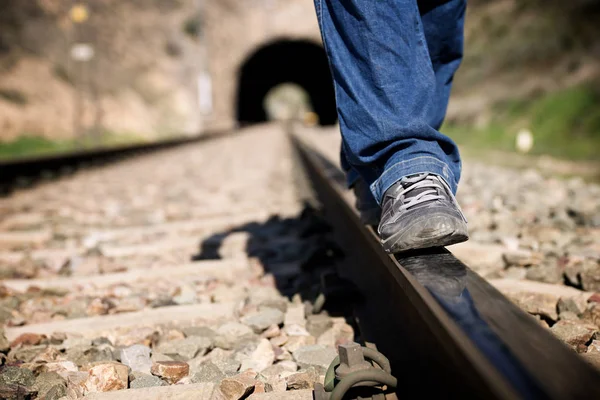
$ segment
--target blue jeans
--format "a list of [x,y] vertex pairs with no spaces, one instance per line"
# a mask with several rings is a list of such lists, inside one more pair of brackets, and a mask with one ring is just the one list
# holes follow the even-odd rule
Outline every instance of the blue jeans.
[[329,59],[334,82],[339,120],[342,136],[342,166],[346,170],[349,186],[360,176],[369,184],[375,199],[380,203],[386,190],[403,177],[422,172],[434,173],[444,178],[455,194],[460,179],[461,163],[458,148],[451,139],[438,131],[445,117],[453,76],[463,56],[463,35],[466,0],[314,0],[325,49]]

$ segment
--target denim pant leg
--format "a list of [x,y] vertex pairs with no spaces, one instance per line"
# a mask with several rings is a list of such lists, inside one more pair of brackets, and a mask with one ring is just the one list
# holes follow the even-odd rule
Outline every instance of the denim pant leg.
[[[342,169],[346,175],[346,184],[348,188],[352,187],[360,177],[359,173],[350,165],[346,156],[343,143],[340,150],[340,155],[341,165]],[[374,199],[373,202],[376,203]]]
[[380,201],[385,191],[403,176],[421,172],[431,172],[443,176],[455,192],[460,172],[460,158],[455,144],[431,126],[429,120],[435,113],[437,84],[416,0],[381,0],[377,1],[345,0],[315,0],[320,25],[334,80],[340,125],[344,142],[344,153],[348,164],[362,176],[370,185],[375,198]]
[[431,109],[432,113],[428,118],[429,124],[438,131],[441,126],[446,114],[453,78],[463,58],[464,28],[466,5],[466,0],[417,0],[429,53],[436,80],[436,89],[435,106]]
[[[444,120],[448,104],[454,75],[458,68],[463,57],[464,37],[463,38],[466,6],[466,0],[449,1],[445,0],[417,0],[429,53],[436,80],[436,106],[431,108],[432,113],[428,117],[429,124],[435,129],[439,130]],[[341,165],[347,176],[347,183],[350,188],[360,176],[352,167],[346,158],[343,145],[341,151]]]

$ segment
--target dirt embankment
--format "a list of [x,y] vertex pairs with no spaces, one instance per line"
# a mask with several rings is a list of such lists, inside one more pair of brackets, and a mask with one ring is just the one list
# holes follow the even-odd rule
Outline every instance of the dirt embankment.
[[[130,1],[98,0],[89,3],[89,19],[83,24],[77,25],[72,22],[69,11],[73,3],[69,0],[5,0],[0,5],[0,140],[10,140],[20,136],[42,136],[55,139],[72,137],[76,124],[80,124],[80,132],[97,131],[112,133],[124,133],[150,137],[175,132],[194,132],[200,125],[196,110],[196,94],[194,84],[197,73],[197,24],[196,3],[192,0],[161,1],[135,0]],[[94,57],[86,62],[75,62],[70,54],[75,43],[89,43],[93,45]]]
[[547,95],[576,86],[583,85],[600,93],[600,3],[593,0],[575,0],[568,3],[552,0],[471,0],[467,8],[465,58],[455,80],[453,95],[447,118],[454,123],[474,123],[481,126],[490,122],[496,109],[510,102],[534,101]]

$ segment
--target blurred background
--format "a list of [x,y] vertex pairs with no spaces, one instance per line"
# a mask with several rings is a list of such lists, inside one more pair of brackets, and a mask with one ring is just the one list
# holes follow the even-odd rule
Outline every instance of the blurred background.
[[[156,140],[276,119],[300,118],[308,125],[335,125],[335,106],[327,62],[322,48],[312,0],[3,0],[0,4],[0,158],[15,157],[75,149]],[[600,1],[594,0],[471,0],[468,6],[465,59],[456,79],[444,131],[458,141],[466,155],[520,163],[519,152],[577,161],[597,171],[600,144]]]

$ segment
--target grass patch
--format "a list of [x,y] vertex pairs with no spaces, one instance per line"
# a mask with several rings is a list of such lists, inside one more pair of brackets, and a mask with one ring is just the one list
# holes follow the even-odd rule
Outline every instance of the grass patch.
[[539,95],[534,99],[526,101],[512,101],[497,105],[493,112],[494,116],[486,126],[480,127],[458,124],[445,124],[442,131],[461,144],[477,148],[492,148],[497,150],[514,151],[516,136],[520,129],[530,129],[534,138],[534,144],[531,153],[538,155],[545,154],[560,158],[576,160],[600,160],[600,92],[592,87],[579,86],[545,95]]
[[62,151],[66,151],[70,149],[69,141],[54,141],[41,137],[28,135],[26,136],[22,136],[12,141],[6,142],[0,142],[0,158],[5,159],[44,154],[48,154]]
[[57,140],[53,140],[33,134],[24,134],[16,139],[11,141],[0,141],[0,159],[13,159],[46,155],[99,148],[106,148],[144,142],[145,140],[134,134],[126,133],[105,133],[96,138],[88,136],[79,140],[71,139]]

